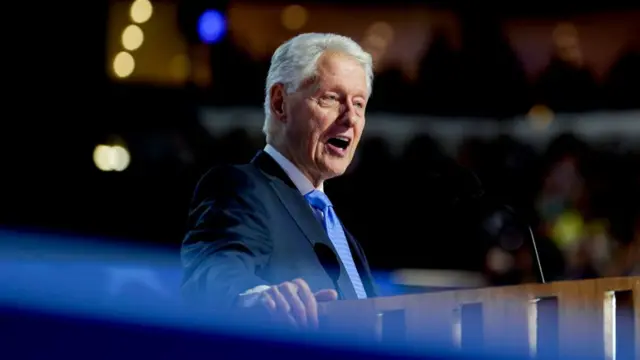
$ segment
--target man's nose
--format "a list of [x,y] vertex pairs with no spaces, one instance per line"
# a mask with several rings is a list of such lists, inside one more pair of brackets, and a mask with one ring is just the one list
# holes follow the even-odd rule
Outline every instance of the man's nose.
[[344,110],[341,115],[341,123],[346,126],[350,127],[355,126],[358,120],[358,117],[355,108],[349,104],[345,105]]

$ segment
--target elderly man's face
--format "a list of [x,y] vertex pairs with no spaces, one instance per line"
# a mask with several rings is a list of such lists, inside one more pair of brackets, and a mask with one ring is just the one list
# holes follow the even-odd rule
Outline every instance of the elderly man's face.
[[284,96],[283,117],[285,145],[287,154],[300,169],[316,186],[322,181],[343,174],[352,160],[363,130],[365,121],[365,108],[369,97],[365,70],[359,62],[350,56],[338,53],[324,53],[317,63],[317,76],[303,84],[297,92]]

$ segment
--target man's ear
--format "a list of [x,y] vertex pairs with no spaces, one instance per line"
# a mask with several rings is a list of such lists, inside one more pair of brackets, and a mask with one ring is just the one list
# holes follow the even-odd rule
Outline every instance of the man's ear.
[[286,122],[286,113],[285,109],[286,103],[286,92],[283,84],[277,83],[272,86],[270,90],[270,106],[273,117],[275,119],[282,122]]

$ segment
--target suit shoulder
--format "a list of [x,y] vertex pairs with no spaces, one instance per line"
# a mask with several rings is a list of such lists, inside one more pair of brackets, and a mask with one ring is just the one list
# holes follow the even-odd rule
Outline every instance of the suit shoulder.
[[196,186],[195,194],[204,193],[209,193],[232,192],[253,189],[260,185],[263,180],[255,170],[254,166],[250,164],[245,164],[241,165],[226,165],[216,166],[210,169],[201,177]]

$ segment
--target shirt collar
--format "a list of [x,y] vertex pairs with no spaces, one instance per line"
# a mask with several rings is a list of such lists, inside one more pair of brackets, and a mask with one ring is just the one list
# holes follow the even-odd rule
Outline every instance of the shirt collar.
[[311,182],[294,164],[271,145],[267,144],[264,151],[272,157],[286,173],[303,196],[314,190],[324,191],[322,183],[318,188],[315,188]]

